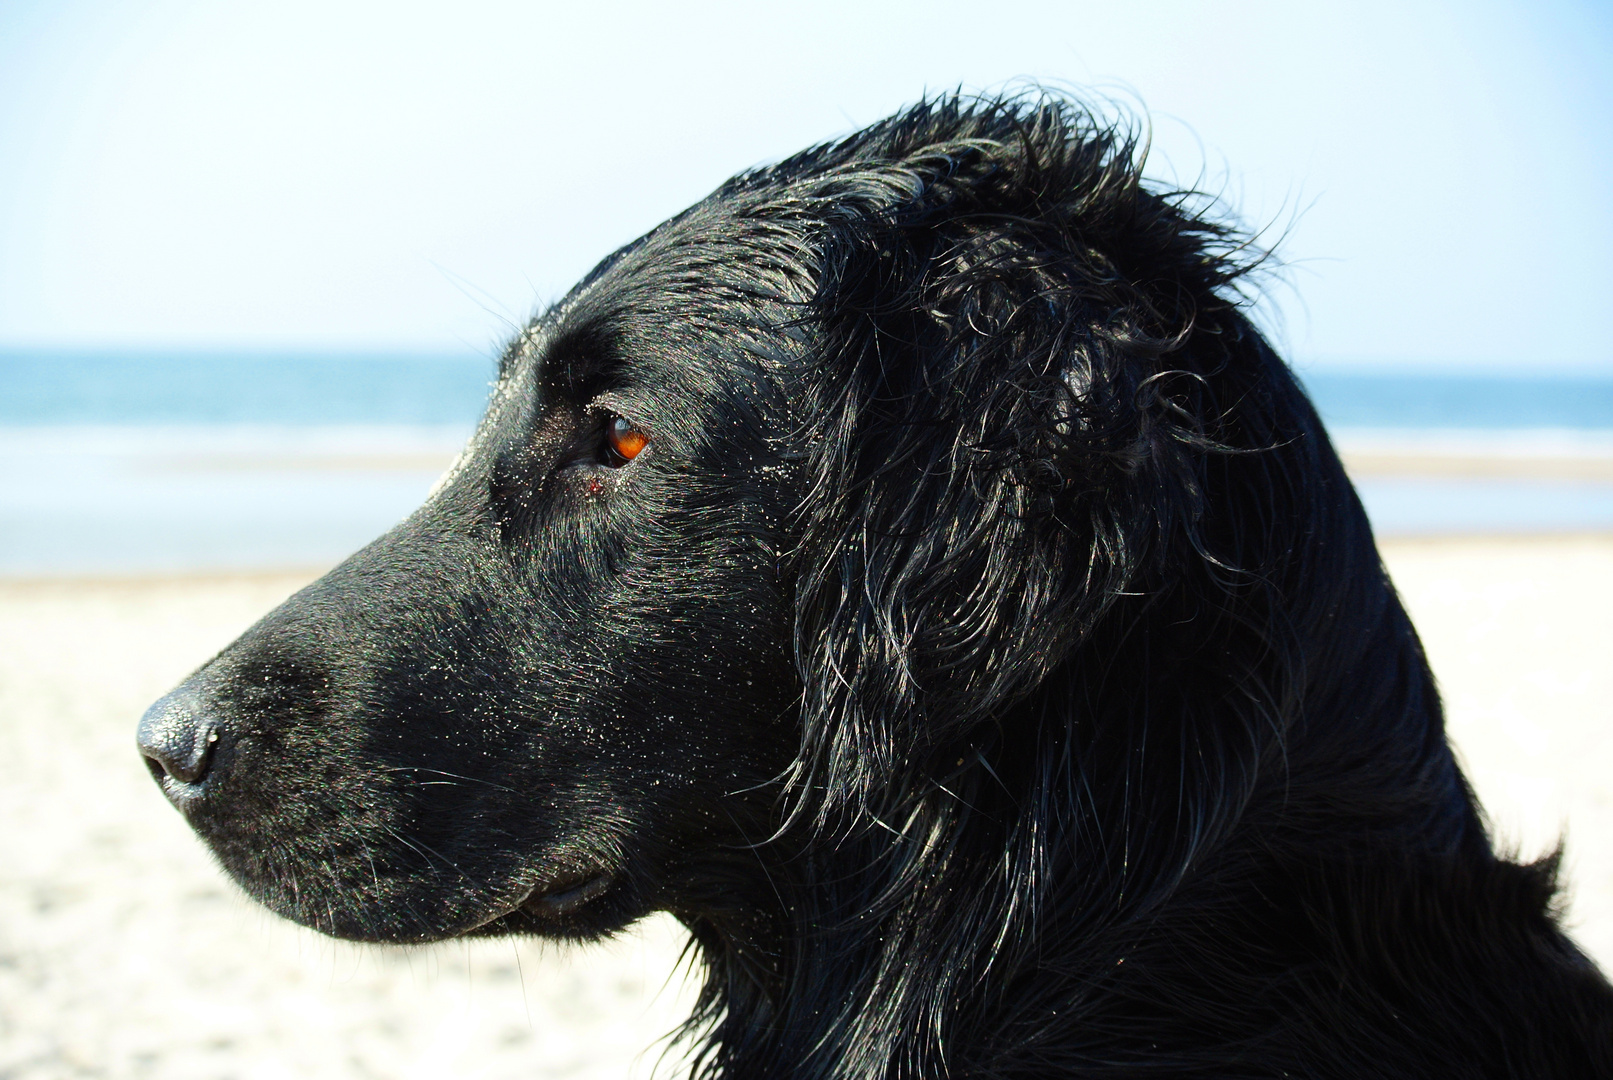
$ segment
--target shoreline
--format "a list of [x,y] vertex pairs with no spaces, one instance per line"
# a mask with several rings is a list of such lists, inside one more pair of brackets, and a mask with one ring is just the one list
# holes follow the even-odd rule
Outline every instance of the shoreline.
[[[138,588],[236,582],[274,583],[280,581],[310,583],[334,568],[341,560],[331,562],[233,567],[225,566],[203,566],[185,569],[146,569],[21,572],[0,570],[0,590],[19,590],[69,588]],[[1570,543],[1613,543],[1613,528],[1541,529],[1522,528],[1515,530],[1468,530],[1396,532],[1373,537],[1379,549],[1448,545],[1524,545]]]

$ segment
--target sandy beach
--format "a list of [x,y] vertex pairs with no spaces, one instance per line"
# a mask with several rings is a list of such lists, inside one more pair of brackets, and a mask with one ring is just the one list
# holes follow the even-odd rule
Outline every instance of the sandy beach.
[[[611,946],[568,950],[533,942],[492,941],[414,949],[362,948],[329,941],[275,919],[240,896],[157,792],[133,749],[133,726],[145,706],[313,574],[309,573],[110,580],[0,581],[0,755],[11,771],[0,793],[0,1077],[390,1078],[619,1077],[673,1072],[658,1040],[686,1013],[693,985],[676,968],[683,941],[674,922],[657,918]],[[1583,946],[1605,966],[1613,966],[1613,540],[1613,535],[1397,540],[1383,544],[1387,563],[1422,633],[1448,703],[1452,735],[1503,845],[1536,856],[1566,835],[1570,923]]]

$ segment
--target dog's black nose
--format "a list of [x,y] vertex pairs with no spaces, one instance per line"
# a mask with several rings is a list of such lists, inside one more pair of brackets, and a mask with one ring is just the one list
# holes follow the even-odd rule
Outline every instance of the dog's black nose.
[[206,776],[219,735],[216,728],[204,720],[193,694],[184,687],[160,699],[142,716],[137,733],[137,743],[154,777],[160,781],[166,776],[184,784],[197,784]]

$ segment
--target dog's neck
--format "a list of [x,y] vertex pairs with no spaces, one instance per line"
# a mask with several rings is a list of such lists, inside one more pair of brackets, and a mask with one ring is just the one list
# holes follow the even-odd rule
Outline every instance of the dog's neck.
[[[1211,1074],[1260,1041],[1269,1009],[1228,1010],[1242,1030],[1204,1011],[1237,995],[1263,995],[1326,953],[1347,968],[1330,939],[1339,920],[1306,915],[1341,903],[1344,910],[1392,909],[1407,888],[1445,896],[1468,876],[1528,870],[1497,863],[1444,733],[1440,704],[1421,647],[1381,564],[1363,511],[1317,419],[1280,363],[1263,345],[1252,353],[1238,450],[1207,457],[1200,483],[1217,513],[1133,579],[1036,689],[891,781],[882,802],[808,825],[809,815],[760,849],[744,895],[712,911],[685,914],[710,965],[700,1022],[710,1024],[709,1061],[724,1075],[804,1078],[1024,1074],[1141,1075],[1142,1062],[1201,1061]],[[947,1061],[948,1047],[971,1046],[975,1061]]]
[[[1189,1041],[1202,1015],[1180,1016],[1149,996],[1220,975],[1229,985],[1282,979],[1284,961],[1266,947],[1267,921],[1309,901],[1261,894],[1252,883],[1288,882],[1301,898],[1339,875],[1376,873],[1357,858],[1367,850],[1417,866],[1488,863],[1490,849],[1444,737],[1439,707],[1419,645],[1375,561],[1305,617],[1299,664],[1263,685],[1288,684],[1281,699],[1255,702],[1234,677],[1216,690],[1211,673],[1229,670],[1225,652],[1165,604],[1146,605],[1138,623],[1083,650],[1037,693],[998,721],[992,739],[959,752],[966,767],[912,788],[903,814],[841,822],[827,837],[792,841],[789,833],[763,848],[750,894],[726,910],[686,915],[710,967],[701,1020],[712,1025],[710,1051],[724,1076],[849,1077],[1012,1072],[1010,1058],[1034,1074],[1035,1047],[1053,1032],[1066,1051],[1087,1030],[1093,1056],[1074,1063],[1085,1069],[1129,1058],[1128,1048],[1104,1042],[1105,1018],[1127,1008],[1155,1016],[1154,1042]],[[981,1031],[1000,1032],[1000,1061],[946,1062],[945,1047],[966,1044],[994,1053]],[[1348,640],[1330,640],[1329,625],[1377,628]],[[1390,747],[1416,747],[1404,760],[1388,756]],[[1148,1025],[1114,1024],[1133,1036]],[[1217,1001],[1212,991],[1183,1000]]]

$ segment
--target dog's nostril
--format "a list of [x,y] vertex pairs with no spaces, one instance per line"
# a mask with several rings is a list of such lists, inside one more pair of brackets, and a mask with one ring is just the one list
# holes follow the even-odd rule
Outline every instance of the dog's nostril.
[[211,763],[212,751],[218,740],[218,730],[203,720],[192,693],[182,688],[159,700],[142,716],[137,733],[138,747],[154,777],[160,781],[166,776],[185,784],[198,783],[204,778]]

